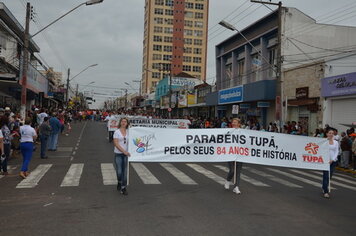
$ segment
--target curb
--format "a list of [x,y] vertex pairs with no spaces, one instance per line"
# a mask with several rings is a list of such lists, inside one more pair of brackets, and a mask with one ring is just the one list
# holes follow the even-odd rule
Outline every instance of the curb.
[[356,175],[356,171],[349,169],[342,168],[340,167],[336,167],[336,170],[341,171],[346,173],[350,173],[351,174]]

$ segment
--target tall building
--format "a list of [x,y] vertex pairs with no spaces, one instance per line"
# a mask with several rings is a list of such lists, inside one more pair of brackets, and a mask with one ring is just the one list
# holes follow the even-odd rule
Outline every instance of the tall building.
[[143,49],[142,77],[141,84],[142,93],[150,93],[154,90],[159,80],[171,74],[174,76],[182,72],[187,73],[197,78],[204,80],[206,79],[207,49],[207,40],[209,0],[145,0],[145,13]]

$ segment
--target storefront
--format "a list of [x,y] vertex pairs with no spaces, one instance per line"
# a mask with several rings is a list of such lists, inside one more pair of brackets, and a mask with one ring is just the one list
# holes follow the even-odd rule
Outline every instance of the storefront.
[[346,74],[325,78],[321,80],[321,93],[325,100],[324,106],[323,125],[327,124],[338,129],[340,132],[345,131],[350,128],[351,125],[356,122],[356,72]]

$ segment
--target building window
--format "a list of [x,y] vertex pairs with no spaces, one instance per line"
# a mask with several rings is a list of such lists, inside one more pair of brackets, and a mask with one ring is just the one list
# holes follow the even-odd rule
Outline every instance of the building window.
[[242,77],[244,73],[244,67],[245,63],[244,58],[243,60],[239,60],[237,64],[238,64],[238,68],[237,75],[238,77]]
[[187,47],[184,48],[184,53],[192,53],[192,48],[190,47],[185,48]]
[[173,33],[173,28],[171,27],[165,27],[164,29],[164,33],[171,34]]
[[192,30],[184,29],[184,36],[192,36],[193,35],[193,31]]
[[203,31],[199,30],[194,30],[194,36],[200,37],[203,36]]
[[274,66],[272,67],[274,68],[269,67],[269,76],[272,77],[276,77],[276,74],[274,69],[276,68],[277,62],[277,52],[276,48],[271,48],[271,50],[270,48],[268,52],[269,54],[269,64]]
[[185,2],[185,8],[189,9],[193,9],[194,8],[194,4],[190,2]]
[[165,19],[165,23],[168,25],[173,25],[173,19]]
[[166,42],[171,43],[173,40],[173,38],[168,36],[164,36],[164,42]]
[[155,5],[164,5],[164,0],[155,0]]
[[183,71],[191,71],[191,66],[187,65],[183,65]]
[[204,18],[204,14],[200,12],[196,12],[195,14],[195,18],[198,19],[203,19]]
[[193,66],[193,72],[201,72],[201,66]]
[[171,61],[172,57],[172,55],[163,55],[163,60],[166,61]]
[[165,9],[165,15],[173,16],[173,10],[167,9]]
[[194,48],[194,54],[202,54],[202,49],[200,48]]
[[190,58],[192,57],[187,56],[183,56],[183,62],[187,62],[190,63],[192,59]]
[[152,69],[155,69],[160,70],[161,68],[161,63],[153,63],[152,65]]
[[193,27],[193,21],[185,20],[184,22],[184,26],[189,27]]
[[153,47],[153,51],[162,51],[162,45],[155,45],[154,43]]
[[192,43],[192,39],[190,38],[184,38],[184,44],[191,45]]
[[[160,74],[162,73],[159,72],[153,72],[152,74],[152,78],[160,79],[158,78],[160,78]],[[152,86],[154,86],[156,85],[153,85],[154,81],[153,83],[152,81]],[[157,83],[156,81],[155,83]]]
[[162,33],[163,32],[163,28],[159,26],[154,26],[154,32],[157,33]]
[[194,57],[193,60],[194,63],[201,63],[202,62],[202,58],[200,57]]
[[193,12],[189,11],[185,11],[185,18],[193,18],[194,14],[193,16]]
[[164,13],[163,9],[159,8],[155,8],[154,11],[155,14],[159,15],[163,15],[163,11]]
[[195,21],[195,27],[199,28],[203,28],[203,22],[201,21]]
[[165,45],[164,47],[164,51],[167,52],[172,52],[172,46],[169,46]]
[[154,35],[153,41],[156,42],[162,42],[162,36],[160,36]]
[[174,4],[174,0],[166,0],[165,3],[166,6],[173,6]]
[[198,46],[202,45],[202,40],[200,39],[194,39],[194,45],[200,45]]
[[195,5],[195,9],[202,10],[204,9],[204,4],[196,3]]
[[162,59],[162,55],[160,54],[153,54],[153,60],[161,60]]
[[154,18],[154,23],[157,24],[163,24],[163,18],[157,17]]

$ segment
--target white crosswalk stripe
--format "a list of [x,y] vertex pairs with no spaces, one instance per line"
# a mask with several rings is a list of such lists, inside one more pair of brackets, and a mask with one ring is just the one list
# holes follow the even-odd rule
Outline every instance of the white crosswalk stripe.
[[[13,170],[17,169],[17,166],[14,166],[8,165],[7,169],[9,174],[12,174]],[[6,176],[3,175],[0,175],[0,179],[1,179]]]
[[113,164],[111,163],[102,163],[101,166],[101,170],[103,178],[103,184],[106,185],[117,185],[118,181],[117,180],[116,171]]
[[161,183],[149,170],[144,164],[140,163],[130,163],[140,178],[143,182],[145,184],[161,184]]
[[249,167],[246,167],[244,168],[251,172],[257,175],[261,176],[265,178],[267,178],[273,181],[286,186],[294,188],[303,188],[302,186],[295,184],[286,180],[282,179],[270,174],[264,172],[259,170],[254,169]]
[[[334,173],[332,179],[336,179],[340,181],[341,181],[354,185],[356,185],[356,177],[354,180],[350,180],[345,177],[350,177],[348,176],[347,176],[339,174]],[[320,175],[324,174],[322,172],[314,171],[312,172],[315,173],[319,175]]]
[[33,188],[38,185],[39,182],[46,173],[52,166],[52,164],[40,164],[28,177],[20,182],[16,187],[17,188]]
[[83,171],[84,164],[82,163],[78,164],[71,164],[71,165],[60,186],[63,187],[75,186],[79,186],[80,179]]
[[[252,184],[253,185],[261,187],[270,187],[269,185],[255,179],[248,176],[245,176],[247,175],[241,173],[241,179]],[[229,169],[226,167],[219,165],[213,165],[216,167],[222,170],[227,173],[229,172]]]
[[172,164],[170,163],[161,163],[160,165],[164,168],[177,179],[180,183],[188,185],[196,185],[197,183],[187,175],[183,172],[181,171]]
[[[321,176],[316,176],[312,174],[307,173],[302,171],[296,170],[290,170],[295,173],[296,173],[312,178],[317,179],[321,179]],[[356,187],[348,186],[348,185],[333,181],[331,181],[331,185],[335,185],[338,186],[352,190],[356,191]]]
[[[283,175],[292,179],[294,179],[316,187],[321,188],[322,184],[320,179],[320,182],[310,181],[312,180],[307,179],[297,176],[294,175],[288,172],[284,172],[279,170],[270,168],[265,168],[273,172],[277,173],[281,175]],[[333,186],[332,189],[334,189]]]
[[190,167],[199,173],[202,174],[210,179],[211,179],[216,182],[222,185],[225,183],[225,179],[217,175],[213,172],[209,170],[208,170],[201,166],[197,164],[188,164],[186,165]]

